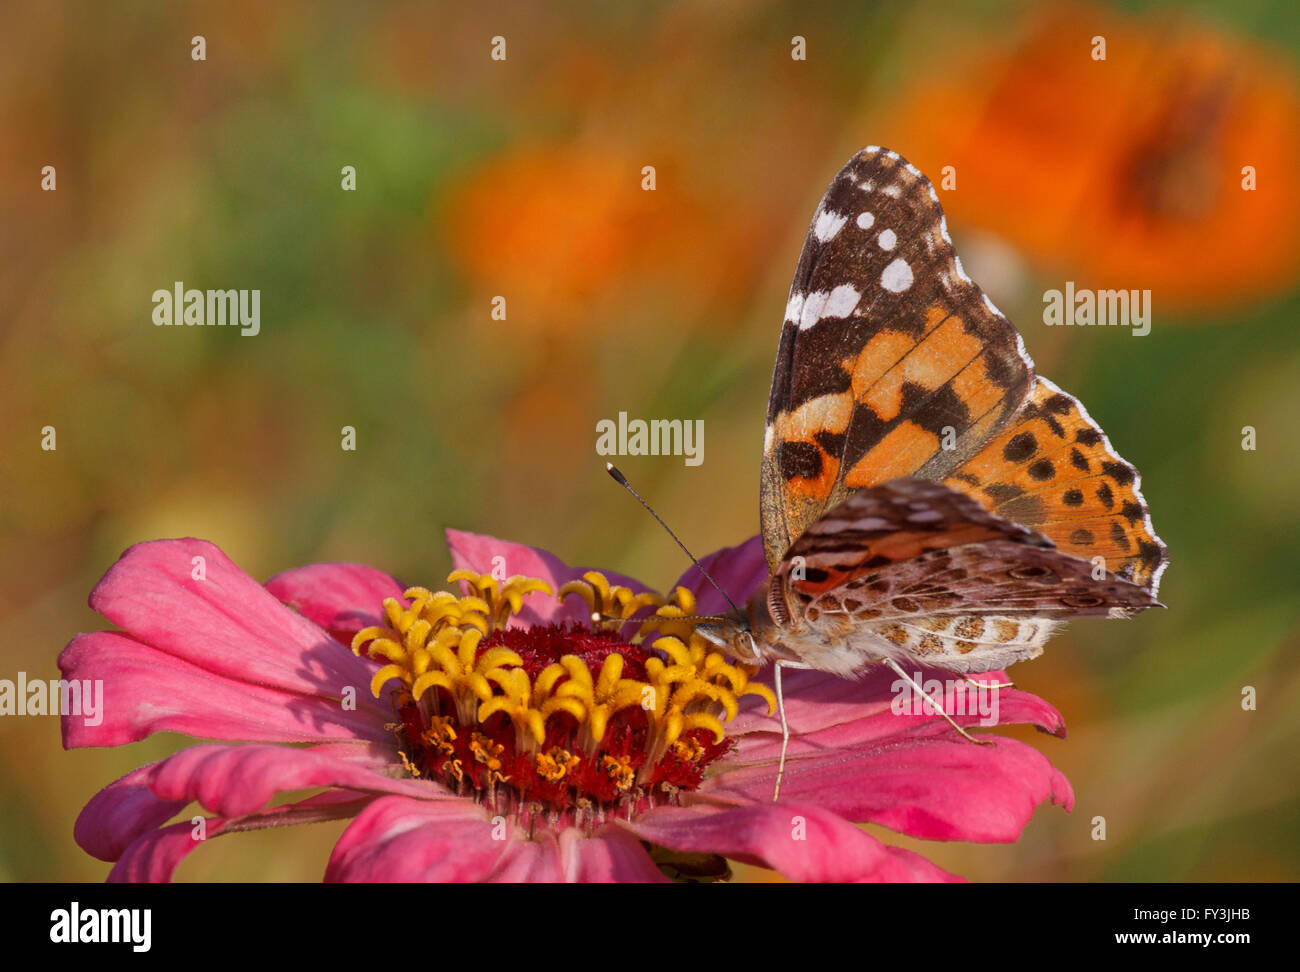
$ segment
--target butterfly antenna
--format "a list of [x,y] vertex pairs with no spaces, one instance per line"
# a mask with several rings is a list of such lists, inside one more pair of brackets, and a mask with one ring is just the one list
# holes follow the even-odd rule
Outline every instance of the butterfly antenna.
[[744,613],[740,609],[725,591],[703,567],[699,561],[638,492],[631,485],[622,473],[612,463],[606,462],[606,469],[610,476],[627,490],[652,516],[676,543],[702,574],[723,597],[735,612],[743,617]]

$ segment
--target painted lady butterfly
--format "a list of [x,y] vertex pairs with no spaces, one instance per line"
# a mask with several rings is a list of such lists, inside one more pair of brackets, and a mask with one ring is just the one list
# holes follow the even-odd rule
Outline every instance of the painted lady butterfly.
[[1118,455],[1078,401],[1035,373],[1018,332],[965,273],[953,247],[935,190],[921,172],[891,151],[869,146],[838,173],[814,214],[791,287],[772,383],[762,463],[760,520],[771,579],[741,614],[699,630],[750,662],[773,661],[785,743],[789,742],[781,696],[781,668],[809,668],[849,677],[874,664],[886,664],[911,683],[900,660],[963,675],[996,670],[1040,654],[1050,633],[1065,619],[1082,616],[1128,617],[1153,605],[1167,557],[1139,490],[1138,472]]

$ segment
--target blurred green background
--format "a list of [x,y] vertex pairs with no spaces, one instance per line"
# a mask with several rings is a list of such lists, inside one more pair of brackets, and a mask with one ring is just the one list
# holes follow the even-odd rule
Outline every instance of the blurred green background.
[[[1079,622],[1013,677],[1065,714],[1067,741],[1021,732],[1068,774],[1077,809],[1041,808],[1017,845],[904,844],[972,880],[1294,880],[1300,876],[1300,670],[1296,577],[1300,551],[1300,341],[1296,340],[1300,19],[1286,0],[1156,5],[769,3],[545,4],[169,2],[5,4],[0,45],[0,585],[0,677],[57,677],[56,655],[73,634],[105,626],[86,606],[87,592],[126,546],[149,538],[194,535],[215,541],[256,578],[313,561],[365,561],[412,583],[439,584],[449,568],[443,526],[492,533],[666,586],[682,571],[681,554],[603,473],[595,423],[618,416],[704,419],[704,462],[627,457],[621,467],[698,554],[755,534],[763,414],[786,290],[813,207],[840,164],[866,143],[894,147],[933,177],[953,164],[958,186],[941,194],[965,265],[1021,329],[1041,372],[1081,398],[1123,455],[1140,467],[1155,526],[1172,551],[1159,611],[1130,622]],[[0,880],[100,880],[110,869],[75,846],[71,826],[86,799],[116,777],[185,743],[167,735],[115,750],[63,752],[56,718],[0,718]],[[342,823],[229,837],[186,860],[179,880],[317,880]],[[1041,293],[1069,279],[1081,286],[1152,288],[1153,330],[1044,328]],[[151,293],[180,279],[188,287],[261,289],[261,332],[152,326]],[[57,166],[57,191],[40,191],[41,166]],[[1240,189],[1242,165],[1258,168],[1258,191]],[[1092,36],[1107,37],[1107,61],[1090,59]],[[506,61],[488,58],[493,35],[506,36]],[[340,189],[342,166],[356,166],[357,191]],[[339,449],[344,425],[357,428],[357,451]],[[641,191],[643,165],[656,166],[657,191]],[[57,452],[39,447],[44,425],[57,428]],[[1106,816],[1108,840],[1091,840],[1093,816]],[[1245,685],[1258,689],[1258,711],[1241,710]],[[207,61],[191,60],[192,36],[205,37]],[[490,319],[495,295],[507,297],[507,320]],[[1257,429],[1258,450],[1242,450],[1242,427]],[[806,38],[807,60],[791,59],[794,36]]]

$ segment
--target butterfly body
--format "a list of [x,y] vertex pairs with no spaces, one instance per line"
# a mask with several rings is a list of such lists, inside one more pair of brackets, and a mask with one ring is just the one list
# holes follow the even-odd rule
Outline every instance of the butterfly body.
[[789,294],[769,398],[761,472],[760,513],[770,580],[741,614],[699,629],[749,663],[774,662],[779,701],[781,667],[811,668],[851,678],[877,665],[921,665],[962,675],[998,670],[1041,653],[1050,634],[1068,619],[1084,616],[1127,617],[1154,604],[1167,550],[1153,531],[1136,470],[1118,455],[1081,403],[1035,372],[1019,333],[961,268],[934,188],[919,171],[893,152],[873,146],[858,153],[835,177],[814,214]]

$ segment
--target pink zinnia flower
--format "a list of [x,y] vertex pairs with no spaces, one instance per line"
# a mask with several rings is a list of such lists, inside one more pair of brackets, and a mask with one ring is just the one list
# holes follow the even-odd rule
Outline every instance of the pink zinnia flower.
[[[447,531],[461,594],[410,589],[370,566],[321,563],[282,573],[261,586],[209,542],[192,539],[146,542],[128,549],[91,593],[90,605],[123,630],[77,635],[59,658],[66,679],[102,679],[105,697],[100,725],[64,715],[64,747],[116,746],[165,730],[213,739],[131,772],[93,796],[76,822],[75,839],[90,855],[115,863],[110,881],[165,881],[198,843],[191,820],[166,824],[193,801],[209,813],[203,835],[354,817],[332,852],[324,878],[347,881],[662,881],[672,854],[720,856],[771,867],[797,880],[949,880],[954,877],[915,853],[882,843],[852,822],[871,821],[912,836],[937,840],[1014,841],[1042,800],[1073,804],[1069,783],[1037,750],[1007,737],[979,747],[960,739],[940,716],[891,712],[891,674],[878,672],[857,683],[805,671],[788,676],[785,694],[792,739],[779,803],[771,800],[780,745],[779,721],[768,713],[771,693],[677,618],[723,609],[722,599],[692,567],[667,601],[633,580],[569,567],[549,553],[483,536]],[[705,567],[742,604],[767,577],[761,546],[757,538],[705,558]],[[1060,714],[1035,695],[1002,689],[998,719],[1063,733]],[[325,791],[297,802],[267,807],[277,794],[313,788]],[[503,563],[516,575],[500,583],[486,572]]]

